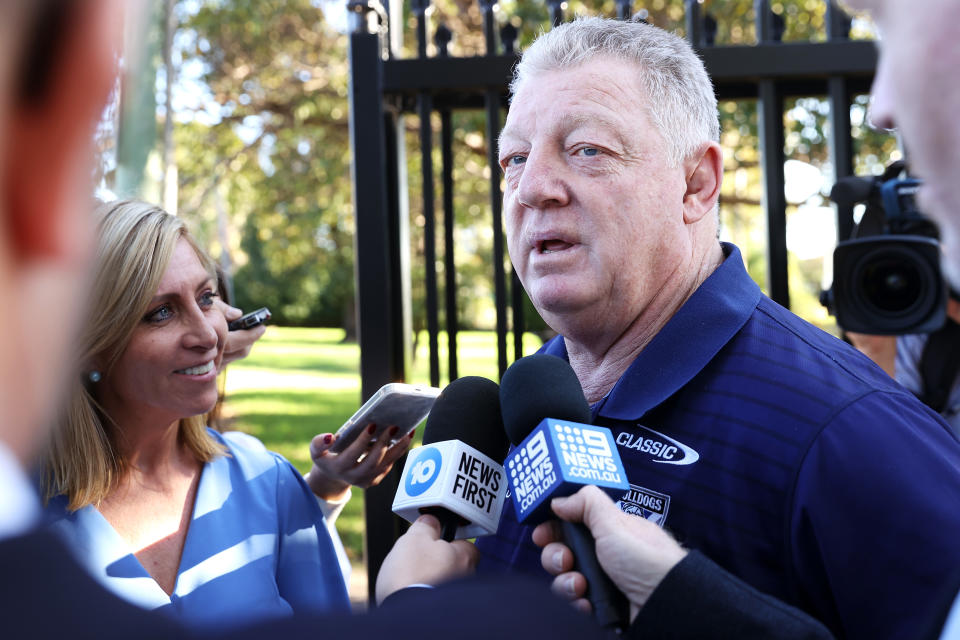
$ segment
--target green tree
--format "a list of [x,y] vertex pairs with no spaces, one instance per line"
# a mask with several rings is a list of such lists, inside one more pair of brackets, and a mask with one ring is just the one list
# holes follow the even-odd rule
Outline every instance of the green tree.
[[[180,185],[180,208],[216,252],[228,250],[235,266],[237,302],[245,307],[269,305],[280,323],[353,326],[353,225],[349,173],[346,39],[331,28],[317,2],[309,0],[209,0],[190,4],[178,40],[182,70],[199,69],[195,84],[204,95],[193,112],[181,112],[176,131]],[[494,321],[490,260],[493,242],[484,112],[456,111],[453,115],[458,318],[462,327],[491,328]],[[745,100],[720,104],[727,175],[720,203],[724,235],[741,245],[751,273],[762,285],[765,279],[765,222],[760,208],[761,182],[755,101]],[[425,327],[423,210],[417,116],[405,116],[415,328]],[[789,101],[785,118],[788,157],[827,168],[826,101],[814,95]],[[430,32],[441,22],[455,32],[450,55],[468,56],[485,53],[480,5],[472,0],[435,0]],[[718,44],[740,45],[754,42],[753,0],[705,0],[700,9],[718,19]],[[824,3],[819,0],[784,0],[770,4],[786,20],[785,40],[823,40]],[[508,20],[519,29],[521,47],[529,43],[547,19],[547,4],[528,0],[505,0],[495,15],[500,24]],[[858,171],[876,172],[895,150],[891,139],[870,133],[862,124],[863,100],[854,107]],[[685,5],[682,0],[653,0],[645,5],[652,24],[683,33]],[[814,266],[790,263],[796,290],[813,300],[819,283]],[[439,148],[434,150],[439,278],[443,295],[442,228]],[[614,15],[615,0],[593,3],[571,0],[566,15],[587,12]],[[406,3],[404,56],[415,55],[414,17]],[[439,118],[433,117],[434,140],[439,139]],[[528,316],[528,325],[539,328],[538,318]]]
[[198,79],[209,93],[192,122],[179,126],[181,211],[203,227],[211,245],[217,246],[218,207],[225,207],[232,231],[221,249],[230,251],[237,266],[235,285],[237,303],[245,308],[269,305],[279,323],[351,327],[353,300],[353,224],[349,174],[346,39],[327,24],[320,6],[307,0],[227,0],[205,2],[184,22],[182,43],[183,67],[201,67]]

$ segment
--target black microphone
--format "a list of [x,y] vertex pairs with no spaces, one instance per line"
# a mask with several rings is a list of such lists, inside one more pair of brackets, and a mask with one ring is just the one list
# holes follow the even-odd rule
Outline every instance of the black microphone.
[[502,422],[498,385],[485,377],[467,376],[451,382],[437,398],[427,419],[422,446],[409,454],[393,505],[393,512],[411,522],[424,513],[435,515],[440,521],[445,541],[491,534],[496,532],[505,499],[506,487],[502,462],[509,445]]
[[852,206],[867,199],[874,192],[875,182],[872,177],[868,178],[856,176],[849,176],[838,179],[831,189],[829,198],[833,202],[841,206]]
[[[573,494],[584,485],[594,484],[614,497],[622,496],[629,486],[613,437],[608,429],[590,424],[591,412],[575,373],[566,361],[550,355],[538,354],[516,360],[501,379],[500,398],[506,432],[515,449],[508,454],[504,462],[518,521],[534,525],[554,517],[549,508],[550,498]],[[587,580],[587,597],[591,603],[597,622],[604,628],[622,630],[627,619],[627,600],[604,572],[597,561],[593,536],[584,524],[561,521],[565,541],[573,550],[576,568]]]

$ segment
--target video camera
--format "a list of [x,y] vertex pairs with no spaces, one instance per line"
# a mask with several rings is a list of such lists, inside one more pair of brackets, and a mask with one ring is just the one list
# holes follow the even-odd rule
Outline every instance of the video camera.
[[946,316],[947,287],[940,268],[939,232],[936,226],[916,208],[915,195],[920,185],[920,180],[900,177],[904,163],[898,162],[890,165],[882,176],[842,178],[834,186],[829,197],[837,204],[848,206],[863,202],[866,206],[863,217],[854,227],[851,238],[838,244],[833,255],[833,286],[820,294],[820,300],[835,317],[842,330],[861,333],[890,335],[933,332],[943,326]]

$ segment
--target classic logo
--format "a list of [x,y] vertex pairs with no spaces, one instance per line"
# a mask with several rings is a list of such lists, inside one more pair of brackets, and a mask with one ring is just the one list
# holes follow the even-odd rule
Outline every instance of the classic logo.
[[665,523],[670,503],[670,496],[631,484],[629,490],[620,499],[617,504],[620,509],[626,513],[641,517],[663,527]]
[[431,487],[434,481],[438,477],[442,462],[442,457],[438,449],[425,447],[421,454],[417,457],[410,472],[406,477],[405,486],[406,493],[410,496],[417,496],[423,493]]
[[699,453],[689,447],[670,437],[637,423],[634,432],[622,431],[616,436],[616,443],[621,447],[638,451],[649,455],[652,462],[677,465],[687,465],[694,464],[699,458]]

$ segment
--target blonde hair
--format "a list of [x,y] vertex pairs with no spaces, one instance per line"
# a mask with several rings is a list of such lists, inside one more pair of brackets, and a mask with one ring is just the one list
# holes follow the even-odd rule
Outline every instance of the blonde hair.
[[[215,264],[191,237],[182,220],[153,205],[138,201],[129,200],[104,204],[96,209],[98,228],[95,272],[89,307],[80,342],[79,361],[88,367],[95,359],[106,375],[122,355],[158,288],[178,241],[182,238],[189,243],[208,272],[216,279]],[[69,402],[55,430],[44,466],[44,495],[46,500],[65,493],[71,510],[98,503],[105,498],[126,469],[118,445],[122,435],[97,403],[93,385],[83,376],[78,378],[70,391]],[[207,462],[223,452],[223,448],[207,433],[204,415],[181,419],[178,437],[201,462]]]
[[670,166],[676,166],[696,152],[708,141],[719,141],[720,131],[716,99],[710,79],[701,60],[685,40],[660,28],[640,22],[624,21],[595,17],[581,17],[541,34],[523,54],[515,69],[510,88],[511,96],[515,96],[520,86],[528,79],[545,72],[573,68],[602,55],[634,63],[639,67],[636,77],[647,96],[646,111],[668,147]]

